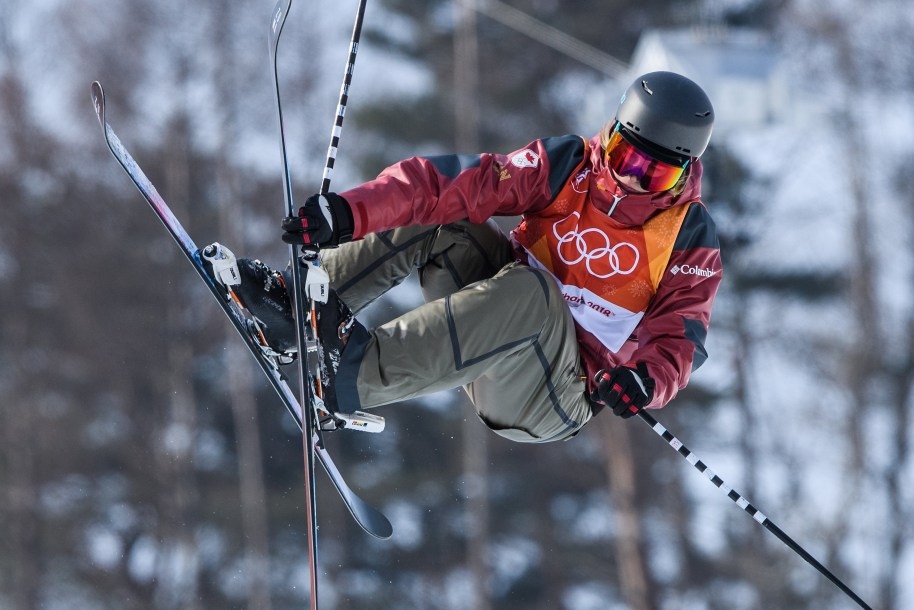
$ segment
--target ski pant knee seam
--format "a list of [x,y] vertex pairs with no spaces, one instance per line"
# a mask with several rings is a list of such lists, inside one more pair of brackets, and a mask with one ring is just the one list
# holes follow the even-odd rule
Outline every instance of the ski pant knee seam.
[[545,380],[548,390],[548,394],[554,411],[569,430],[579,426],[578,422],[571,419],[561,406],[556,390],[552,368],[539,342],[535,340],[534,347],[537,356],[544,370]]
[[404,250],[428,238],[429,235],[437,231],[437,228],[432,228],[417,235],[398,246],[378,233],[379,239],[391,250],[386,254],[379,257],[370,265],[358,273],[351,277],[345,282],[336,288],[337,293],[342,297],[347,290],[366,277],[370,276],[381,265],[388,260],[394,257]]
[[447,251],[441,252],[441,258],[443,259],[444,267],[451,276],[457,288],[458,289],[464,286],[465,284],[451,258],[448,256]]
[[451,308],[451,296],[445,297],[445,311],[453,353],[456,370],[462,370],[497,355],[536,340],[536,336],[532,335],[501,345],[494,349],[484,354],[465,360],[463,358],[460,347],[455,320]]
[[543,273],[536,270],[530,267],[523,267],[529,270],[536,278],[540,284],[543,291],[546,303],[546,307],[548,308],[551,298],[549,287],[543,274]]
[[[535,334],[524,337],[499,346],[493,350],[465,361],[460,348],[455,319],[452,311],[451,294],[444,298],[445,306],[445,314],[452,347],[455,366],[457,370],[461,370],[504,352],[531,342],[535,343],[538,354],[546,370],[547,378],[551,380],[551,372],[539,343],[539,339],[545,327],[545,315],[543,324]],[[520,266],[516,268],[530,271],[539,283],[543,291],[545,306],[547,310],[550,302],[550,293],[546,278],[539,272],[526,266]],[[554,403],[558,408],[558,402]]]

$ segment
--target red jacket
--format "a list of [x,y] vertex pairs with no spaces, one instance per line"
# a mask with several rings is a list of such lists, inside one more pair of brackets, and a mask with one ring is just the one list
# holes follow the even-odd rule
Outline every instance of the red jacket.
[[[409,158],[386,169],[375,179],[341,194],[352,207],[355,240],[371,233],[409,225],[444,224],[465,218],[478,224],[493,216],[523,216],[523,220],[512,236],[519,261],[549,269],[565,291],[575,289],[563,276],[566,266],[544,264],[520,244],[525,223],[556,217],[557,196],[571,186],[577,192],[586,192],[587,204],[609,217],[600,216],[601,229],[621,235],[642,230],[647,222],[676,206],[689,206],[677,215],[678,231],[669,238],[668,261],[654,274],[653,291],[630,338],[621,342],[598,336],[601,331],[575,320],[581,354],[592,390],[594,376],[599,370],[643,361],[656,384],[651,407],[663,407],[687,384],[691,371],[701,365],[707,356],[704,346],[713,300],[721,279],[722,270],[716,228],[700,197],[701,163],[691,162],[686,184],[679,193],[628,194],[614,181],[604,164],[598,136],[587,142],[575,135],[536,140],[512,154],[447,155]],[[565,294],[570,304],[581,296]]]

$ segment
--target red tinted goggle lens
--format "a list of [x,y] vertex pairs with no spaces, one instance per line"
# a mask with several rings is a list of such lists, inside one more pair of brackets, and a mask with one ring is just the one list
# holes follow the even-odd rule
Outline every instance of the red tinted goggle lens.
[[643,190],[650,192],[660,192],[668,190],[674,186],[680,178],[688,162],[682,166],[677,166],[662,162],[639,150],[622,136],[617,129],[611,136],[606,148],[605,156],[610,167],[619,177],[634,176]]

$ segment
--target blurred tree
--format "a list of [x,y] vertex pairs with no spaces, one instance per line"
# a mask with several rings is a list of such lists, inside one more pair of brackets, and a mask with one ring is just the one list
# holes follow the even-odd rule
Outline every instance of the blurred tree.
[[[910,248],[896,248],[897,243],[911,243],[912,225],[896,221],[910,216],[909,180],[897,179],[913,153],[909,137],[897,135],[910,132],[910,96],[914,88],[914,71],[911,67],[914,47],[908,33],[913,22],[906,2],[891,0],[876,3],[863,12],[850,7],[834,7],[820,15],[809,2],[793,0],[788,14],[794,27],[790,41],[800,47],[809,59],[802,67],[823,94],[822,102],[837,131],[834,158],[841,160],[837,172],[851,209],[846,227],[849,250],[843,273],[847,325],[832,337],[832,358],[825,360],[832,378],[847,399],[840,409],[839,431],[849,441],[843,471],[843,497],[850,503],[853,498],[878,497],[889,507],[886,520],[877,527],[863,524],[853,513],[839,513],[841,520],[829,525],[830,553],[842,572],[861,574],[841,551],[845,539],[864,540],[871,558],[883,557],[886,569],[879,570],[878,589],[861,591],[886,608],[904,608],[903,555],[910,550],[912,530],[898,512],[905,503],[904,477],[911,467],[911,398],[913,373],[911,357],[914,322],[909,303],[900,303],[893,287],[900,269],[914,264]],[[878,456],[884,449],[890,457],[885,461]]]

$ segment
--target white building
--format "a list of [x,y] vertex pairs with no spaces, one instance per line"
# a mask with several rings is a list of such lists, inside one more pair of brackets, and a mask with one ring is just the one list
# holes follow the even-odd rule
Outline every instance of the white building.
[[746,29],[706,28],[667,30],[649,30],[642,35],[633,54],[629,72],[624,79],[628,83],[638,75],[655,70],[668,70],[680,73],[694,80],[707,92],[715,107],[715,136],[721,136],[735,129],[757,127],[784,119],[788,98],[786,79],[780,64],[780,54],[770,37],[760,32]]

